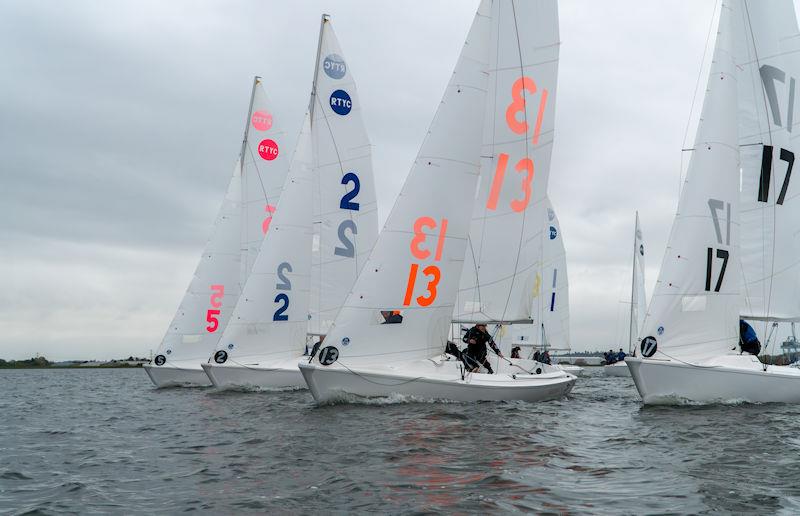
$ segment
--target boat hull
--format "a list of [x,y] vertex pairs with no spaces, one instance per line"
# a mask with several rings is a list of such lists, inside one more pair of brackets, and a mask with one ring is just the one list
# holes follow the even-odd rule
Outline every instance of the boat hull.
[[558,368],[565,372],[573,375],[577,377],[581,377],[584,376],[585,372],[584,368],[579,366],[567,364],[558,364]]
[[609,365],[604,365],[603,370],[606,376],[619,377],[630,377],[631,373],[625,361],[619,362]]
[[800,370],[786,366],[763,366],[756,357],[748,355],[731,355],[708,360],[700,364],[690,364],[669,360],[659,360],[632,358],[625,359],[635,384],[645,404],[679,404],[687,402],[706,403],[735,403],[739,402],[768,403],[775,402],[800,403]]
[[159,388],[168,387],[204,387],[212,385],[199,363],[194,368],[195,364],[179,365],[166,364],[161,366],[157,366],[153,364],[145,364],[143,367],[154,385]]
[[518,373],[498,370],[498,374],[467,373],[462,380],[460,363],[454,360],[442,359],[429,359],[393,366],[367,364],[363,366],[352,365],[345,368],[338,362],[328,366],[301,363],[299,367],[316,401],[322,403],[345,400],[350,396],[370,398],[375,397],[407,396],[420,399],[450,400],[466,402],[483,401],[518,400],[534,402],[558,399],[567,395],[574,385],[576,377],[554,368],[541,374],[528,374],[520,369]]
[[263,389],[306,388],[306,384],[297,365],[302,357],[298,357],[288,360],[259,363],[259,365],[219,364],[213,363],[201,365],[212,385],[218,388],[253,387]]

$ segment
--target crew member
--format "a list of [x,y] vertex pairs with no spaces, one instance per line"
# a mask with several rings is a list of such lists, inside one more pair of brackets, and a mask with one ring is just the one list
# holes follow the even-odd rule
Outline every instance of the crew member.
[[511,358],[519,359],[521,358],[520,356],[521,348],[520,346],[516,346],[512,348],[511,353]]
[[462,353],[462,358],[467,369],[471,372],[477,372],[481,365],[485,367],[490,375],[494,373],[487,359],[487,343],[498,356],[504,357],[488,332],[485,324],[476,324],[474,327],[469,329],[461,339],[467,344],[467,348]]
[[753,355],[757,355],[760,353],[761,345],[753,328],[745,321],[740,319],[740,347],[742,351]]

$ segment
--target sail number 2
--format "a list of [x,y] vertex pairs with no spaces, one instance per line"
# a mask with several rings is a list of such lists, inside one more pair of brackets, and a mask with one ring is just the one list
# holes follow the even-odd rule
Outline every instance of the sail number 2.
[[[534,94],[538,91],[535,81],[529,77],[523,76],[514,82],[511,89],[512,102],[507,106],[505,114],[506,122],[509,129],[516,134],[527,134],[530,129],[526,115],[526,99],[522,90]],[[515,164],[515,171],[525,173],[521,186],[523,198],[510,200],[510,206],[513,211],[518,212],[524,211],[529,203],[531,195],[531,185],[534,175],[534,161],[526,155]],[[500,153],[497,159],[497,163],[486,206],[490,210],[496,210],[510,156],[505,153]],[[532,144],[536,145],[539,139],[548,95],[548,89],[542,89],[539,103],[538,112],[532,135]],[[522,120],[518,119],[521,113]]]
[[209,324],[206,328],[207,332],[212,333],[216,332],[219,326],[219,321],[217,317],[221,312],[220,309],[222,305],[222,299],[224,296],[224,285],[211,285],[211,289],[212,293],[210,297],[210,303],[212,308],[207,310],[206,320]]
[[[416,219],[413,228],[414,235],[410,243],[410,250],[413,257],[419,260],[425,260],[431,257],[431,250],[423,246],[426,242],[428,236],[422,228],[439,229],[436,245],[433,255],[433,261],[441,261],[448,223],[448,219],[442,219],[439,223],[431,217],[424,216]],[[426,295],[417,296],[415,300],[419,306],[426,307],[432,304],[437,296],[437,287],[441,277],[441,271],[437,265],[428,265],[422,269],[423,275],[429,279],[426,288]],[[411,263],[404,299],[403,306],[410,306],[413,298],[416,281],[420,267],[419,263]]]

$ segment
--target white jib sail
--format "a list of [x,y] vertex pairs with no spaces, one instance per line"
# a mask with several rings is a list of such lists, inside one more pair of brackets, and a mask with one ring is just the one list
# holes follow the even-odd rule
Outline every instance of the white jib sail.
[[[735,7],[735,51],[739,88],[739,138],[742,172],[741,197],[741,258],[744,284],[742,314],[745,318],[769,321],[800,321],[800,190],[798,172],[793,170],[795,158],[800,150],[797,140],[800,130],[796,126],[800,119],[796,111],[795,92],[800,73],[800,36],[792,0],[750,1],[738,0],[730,4]],[[766,322],[762,335],[766,335]]]
[[483,138],[480,184],[476,192],[467,253],[460,283],[454,319],[461,321],[539,321],[541,314],[531,313],[531,293],[543,261],[545,206],[553,140],[557,74],[560,42],[556,0],[498,1],[492,4],[493,23],[491,37],[489,90]]
[[543,250],[543,262],[540,279],[535,280],[533,292],[535,308],[531,309],[533,314],[538,313],[544,330],[537,333],[546,337],[548,346],[560,350],[570,349],[569,318],[569,295],[566,256],[562,230],[555,212],[549,199],[545,199],[545,207],[547,215],[545,222],[545,240]]
[[155,365],[163,365],[168,362],[198,364],[205,361],[213,350],[229,319],[248,275],[261,241],[268,228],[288,167],[288,159],[282,149],[287,144],[284,131],[275,123],[267,97],[257,77],[254,81],[243,144],[224,201],[215,222],[212,235],[205,248],[190,284],[156,354]]
[[631,353],[636,349],[636,345],[641,335],[645,316],[647,312],[647,304],[645,288],[645,248],[643,240],[643,236],[637,211],[636,215],[634,239],[632,273],[631,299],[629,333],[629,350]]
[[[489,1],[484,0],[479,8],[453,74],[415,162],[374,248],[326,339],[325,344],[337,347],[341,360],[351,364],[354,360],[394,357],[410,360],[434,355],[444,349],[464,256],[474,193],[479,172],[480,149],[486,98],[489,37],[491,29]],[[390,311],[401,311],[402,322],[398,324],[380,324]]]
[[221,363],[226,361],[242,366],[258,365],[263,360],[284,359],[299,355],[304,348],[308,318],[309,289],[311,265],[312,209],[309,200],[312,190],[311,152],[309,116],[307,115],[295,149],[288,176],[269,230],[231,318],[218,344],[214,360]]
[[362,108],[349,63],[345,60],[329,18],[324,14],[321,28],[318,60],[312,95],[312,129],[314,176],[313,202],[314,210],[315,234],[311,290],[309,333],[326,334],[373,247],[378,234],[377,206],[371,156],[371,147],[362,117]]
[[725,1],[721,10],[719,30],[703,108],[692,155],[657,283],[645,322],[640,349],[643,358],[660,357],[693,362],[728,353],[738,343],[738,332],[740,276],[735,269],[738,263],[739,213],[739,159],[736,115],[737,75],[731,52],[731,4]]

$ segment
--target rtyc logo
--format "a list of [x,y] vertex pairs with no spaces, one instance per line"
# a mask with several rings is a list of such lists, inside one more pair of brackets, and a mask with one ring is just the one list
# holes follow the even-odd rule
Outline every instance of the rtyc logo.
[[548,237],[552,240],[556,239],[558,233],[556,227],[552,226],[550,226],[549,230],[550,232],[550,236]]
[[333,79],[341,79],[346,73],[346,64],[343,58],[337,54],[331,54],[326,56],[323,63],[323,68],[326,74]]
[[274,140],[270,139],[265,139],[260,142],[258,146],[258,152],[261,158],[268,161],[271,161],[277,158],[279,153],[279,149],[277,144]]
[[347,92],[343,90],[335,90],[330,97],[330,105],[332,110],[336,113],[343,116],[349,114],[352,108],[352,102],[351,98]]

